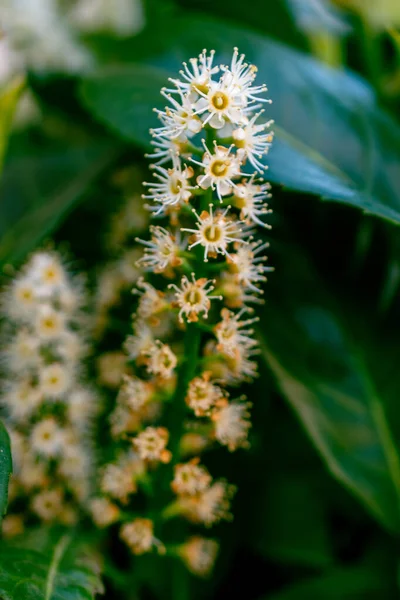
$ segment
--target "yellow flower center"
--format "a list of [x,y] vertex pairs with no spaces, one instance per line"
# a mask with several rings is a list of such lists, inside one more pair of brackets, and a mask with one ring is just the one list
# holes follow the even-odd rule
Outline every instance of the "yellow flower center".
[[199,304],[202,300],[202,295],[201,291],[197,288],[194,287],[189,290],[185,293],[184,299],[188,304],[193,305]]
[[221,227],[215,224],[214,224],[207,226],[204,230],[204,238],[205,238],[207,242],[214,243],[218,242],[222,239],[223,235],[223,232]]
[[224,177],[228,171],[229,165],[230,164],[228,160],[216,160],[212,163],[211,168],[211,172],[214,176],[219,177]]
[[228,107],[229,103],[229,99],[227,95],[223,92],[219,91],[212,95],[211,99],[211,103],[216,110],[222,111],[226,109]]

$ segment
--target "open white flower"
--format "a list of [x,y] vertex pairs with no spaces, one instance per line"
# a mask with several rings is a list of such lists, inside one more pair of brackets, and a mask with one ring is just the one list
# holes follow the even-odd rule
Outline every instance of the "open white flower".
[[202,162],[192,159],[193,162],[204,169],[204,174],[198,176],[197,181],[198,185],[203,189],[211,188],[216,189],[218,198],[222,203],[222,197],[231,194],[236,186],[234,179],[247,174],[241,172],[241,158],[232,152],[232,146],[228,148],[214,144],[214,154],[209,150],[204,142],[205,151]]
[[269,247],[269,243],[260,240],[245,245],[240,246],[236,252],[229,257],[233,271],[236,275],[238,282],[245,287],[258,294],[260,291],[257,285],[266,281],[267,279],[265,275],[266,272],[273,271],[273,267],[268,267],[263,264],[268,258],[262,253]]
[[[197,100],[199,92],[207,93],[213,76],[220,71],[220,66],[213,66],[215,54],[215,50],[211,50],[208,57],[207,50],[204,49],[198,58],[191,58],[189,62],[190,66],[185,62],[183,64],[184,69],[179,72],[184,81],[176,78],[170,78],[170,81],[175,85],[177,89],[188,94],[189,99],[192,101]],[[172,89],[168,92],[176,92],[176,89]]]
[[270,147],[273,139],[273,132],[264,133],[274,121],[270,121],[259,124],[256,123],[257,118],[262,114],[262,111],[255,115],[245,124],[233,131],[232,136],[236,146],[244,155],[255,169],[262,173],[267,167],[259,161],[264,155],[268,153]]
[[192,273],[192,282],[184,275],[181,280],[181,286],[179,287],[174,284],[168,286],[175,291],[175,301],[179,308],[179,318],[182,323],[184,314],[189,322],[198,322],[199,314],[203,312],[203,318],[207,318],[212,299],[220,299],[220,296],[209,296],[214,288],[213,284],[214,282],[205,278],[196,279],[194,273]]
[[33,426],[30,438],[31,444],[33,451],[40,455],[48,457],[54,457],[62,450],[64,438],[64,432],[53,417],[47,417]]
[[132,552],[133,554],[140,555],[149,552],[152,548],[154,546],[158,547],[159,552],[165,551],[162,545],[157,538],[154,537],[153,523],[150,519],[136,518],[134,521],[126,523],[121,527],[120,534],[121,539],[125,542]]
[[175,466],[174,473],[174,478],[171,484],[173,491],[178,495],[187,495],[192,496],[204,491],[209,487],[212,481],[212,478],[205,466],[199,465],[199,458],[195,458],[187,463],[179,464]]
[[142,240],[136,237],[136,240],[146,246],[144,256],[137,261],[137,265],[143,267],[156,273],[160,273],[164,271],[169,267],[173,268],[179,266],[182,261],[179,257],[179,254],[182,249],[183,245],[179,238],[175,236],[170,232],[159,226],[151,226],[150,230],[152,237],[150,241]]
[[[243,100],[246,104],[251,103],[258,103],[260,102],[270,103],[272,102],[268,99],[260,97],[260,94],[266,93],[267,89],[265,84],[258,86],[252,86],[257,74],[257,67],[254,65],[246,63],[244,54],[239,54],[238,48],[235,47],[232,58],[230,67],[221,67],[224,72],[223,78],[226,83],[236,88],[238,94],[242,95]],[[251,108],[254,110],[255,106]]]
[[205,372],[200,376],[193,379],[189,385],[186,397],[186,402],[188,405],[194,412],[196,416],[205,416],[210,414],[211,410],[216,404],[220,400],[224,397],[224,393],[221,388],[210,381],[210,372]]
[[240,183],[236,185],[234,192],[234,198],[232,201],[235,206],[241,210],[241,219],[251,223],[253,222],[265,228],[270,228],[270,225],[264,222],[260,217],[272,213],[265,202],[270,196],[269,192],[270,188],[270,184],[266,183],[256,183],[254,174],[248,181],[244,180]]
[[248,328],[253,324],[259,320],[256,318],[242,320],[242,316],[249,309],[245,308],[235,314],[225,308],[221,312],[222,319],[215,327],[215,333],[218,341],[217,350],[230,356],[235,356],[239,347],[251,348],[257,345],[253,337],[254,330]]
[[171,453],[166,448],[169,438],[169,433],[167,429],[163,427],[147,427],[132,440],[134,446],[142,460],[156,461],[160,461],[167,464],[171,458]]
[[54,309],[51,305],[43,303],[38,309],[34,325],[35,333],[40,340],[53,340],[61,338],[66,334],[66,322],[64,313]]
[[245,122],[245,115],[243,110],[246,106],[245,101],[238,92],[238,88],[222,77],[219,82],[211,81],[209,85],[209,89],[207,93],[199,92],[201,97],[196,103],[197,113],[203,116],[203,126],[208,123],[213,129],[221,129],[227,123],[239,124]]
[[209,254],[214,257],[218,254],[228,255],[228,245],[233,242],[242,242],[240,227],[241,223],[233,220],[228,216],[230,207],[223,211],[219,211],[213,212],[213,207],[210,203],[209,212],[203,211],[200,215],[193,209],[197,219],[197,229],[182,228],[182,231],[192,233],[195,241],[189,245],[189,250],[199,245],[204,246],[204,261],[207,262]]
[[167,344],[163,344],[160,340],[156,340],[153,344],[147,351],[145,355],[146,357],[146,365],[149,373],[160,377],[164,379],[168,379],[172,376],[177,363],[177,358],[171,349]]
[[160,166],[154,166],[154,176],[159,182],[144,183],[145,186],[149,188],[149,194],[143,196],[143,198],[150,199],[160,205],[154,214],[159,214],[164,211],[166,207],[181,205],[188,202],[196,186],[191,185],[190,181],[194,173],[192,167],[186,167],[182,168],[178,157],[176,155],[172,157],[173,159],[173,167],[168,169]]
[[70,387],[73,381],[73,375],[68,367],[61,363],[53,363],[42,368],[39,373],[39,382],[41,391],[45,397],[59,400],[64,396]]
[[163,126],[152,130],[153,137],[166,137],[170,139],[174,139],[180,137],[190,137],[199,132],[202,127],[202,122],[198,115],[198,111],[196,109],[196,105],[192,103],[188,96],[183,94],[177,90],[179,94],[179,100],[175,99],[165,89],[160,92],[170,103],[172,107],[166,107],[165,111],[156,110],[157,114],[163,125]]

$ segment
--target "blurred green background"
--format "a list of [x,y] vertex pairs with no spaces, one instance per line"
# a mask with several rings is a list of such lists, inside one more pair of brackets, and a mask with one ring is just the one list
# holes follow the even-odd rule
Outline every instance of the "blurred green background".
[[[215,473],[225,476],[238,486],[233,523],[219,526],[211,533],[221,539],[221,553],[211,580],[191,583],[192,598],[244,598],[248,600],[391,600],[399,597],[400,469],[399,349],[400,345],[400,225],[400,1],[394,0],[256,0],[245,2],[222,0],[145,0],[140,31],[80,31],[76,38],[91,58],[84,70],[55,63],[45,68],[27,62],[5,77],[0,98],[0,159],[5,155],[0,187],[0,262],[5,278],[33,248],[52,237],[74,256],[79,267],[90,272],[109,258],[104,240],[109,219],[122,200],[109,183],[114,170],[133,165],[147,169],[143,155],[149,146],[148,129],[155,124],[152,108],[164,105],[158,91],[183,62],[206,48],[214,48],[224,61],[236,45],[259,69],[258,81],[268,85],[276,139],[267,160],[273,189],[270,262],[275,268],[264,291],[266,299],[258,332],[261,347],[259,380],[245,391],[254,404],[251,450],[231,455],[216,452],[207,457]],[[142,582],[143,598],[166,598],[169,563],[159,558],[157,563],[137,559],[137,576]],[[28,91],[35,106],[34,117],[10,122],[18,99]],[[106,571],[107,598],[131,598],[129,588]],[[66,3],[60,3],[60,16],[66,20]],[[8,3],[0,1],[0,16]]]

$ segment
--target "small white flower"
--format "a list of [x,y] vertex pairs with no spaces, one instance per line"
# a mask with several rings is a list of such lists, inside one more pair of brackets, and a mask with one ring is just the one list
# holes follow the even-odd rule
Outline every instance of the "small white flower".
[[156,133],[151,129],[151,133],[155,136],[151,143],[154,147],[154,152],[145,156],[148,158],[158,159],[154,164],[157,165],[161,165],[172,160],[172,156],[177,155],[181,156],[183,158],[189,158],[190,154],[187,150],[188,145],[186,136],[182,135],[174,138],[170,138],[165,134]]
[[20,372],[23,370],[34,368],[40,364],[40,354],[39,343],[37,337],[33,335],[26,329],[22,329],[16,332],[15,338],[11,341],[9,346],[5,348],[2,354],[2,357],[7,366],[11,371]]
[[51,417],[46,417],[46,418],[34,425],[32,429],[30,439],[33,451],[40,455],[52,458],[56,456],[62,449],[64,440],[64,431],[57,423],[55,419]]
[[2,397],[2,401],[7,408],[11,418],[17,421],[23,420],[27,418],[39,407],[42,402],[43,398],[41,391],[38,387],[33,387],[30,381],[26,380],[19,381],[17,380],[9,384],[8,389]]
[[198,322],[199,314],[203,312],[203,318],[207,318],[212,299],[221,299],[221,296],[209,296],[214,288],[213,284],[214,282],[205,278],[196,279],[194,273],[192,273],[192,282],[184,275],[181,280],[181,286],[179,287],[174,284],[168,286],[175,291],[175,301],[179,308],[179,319],[182,323],[184,314],[189,322]]
[[23,321],[27,322],[31,321],[33,315],[34,315],[38,305],[38,287],[31,278],[24,274],[14,279],[10,286],[10,287],[3,300],[3,310],[6,315],[17,321]]
[[164,379],[168,379],[173,376],[173,372],[177,364],[177,358],[169,346],[158,340],[156,340],[152,346],[146,351],[146,365],[149,373],[160,377]]
[[228,484],[224,481],[217,481],[196,496],[185,496],[180,498],[180,502],[183,513],[187,518],[196,523],[202,523],[208,527],[217,523],[221,520],[230,520],[232,517],[230,513],[230,501],[236,490],[234,486]]
[[45,397],[60,400],[66,393],[72,384],[72,373],[66,366],[60,363],[53,363],[42,368],[39,373],[39,383],[41,391]]
[[235,47],[232,58],[230,68],[226,67],[221,67],[224,72],[223,79],[229,84],[233,86],[237,89],[237,93],[242,95],[246,102],[246,103],[263,102],[270,103],[271,101],[265,98],[260,98],[259,95],[266,92],[267,88],[264,84],[260,86],[254,86],[252,85],[257,73],[257,67],[251,64],[245,63],[245,55],[243,54],[239,55],[238,48]]
[[134,335],[127,336],[124,344],[124,348],[127,353],[130,360],[136,360],[138,357],[147,353],[154,343],[154,336],[153,329],[148,326],[145,322],[137,318],[133,326],[134,330]]
[[254,330],[248,327],[258,321],[258,318],[242,320],[243,315],[247,309],[243,309],[235,314],[225,308],[221,312],[222,320],[215,326],[215,333],[218,341],[217,350],[223,353],[234,357],[240,347],[250,348],[256,346],[257,342],[253,338]]
[[33,497],[31,504],[32,511],[45,521],[52,521],[59,517],[63,507],[63,491],[59,488],[42,491]]
[[140,296],[137,311],[137,315],[142,319],[150,319],[155,316],[166,308],[167,304],[164,298],[164,294],[156,289],[142,278],[140,278],[137,283],[137,288],[132,292]]
[[243,180],[241,183],[237,184],[234,193],[234,197],[233,201],[236,207],[241,210],[241,219],[245,220],[248,222],[253,222],[263,227],[270,228],[270,225],[261,220],[261,216],[272,213],[265,202],[270,196],[269,192],[270,188],[270,184],[266,183],[260,184],[255,182],[254,175],[247,181]]
[[221,388],[210,381],[210,372],[205,372],[200,377],[196,377],[190,382],[186,397],[186,402],[188,405],[194,412],[196,416],[205,416],[209,414],[216,403],[224,397],[224,394]]
[[244,122],[245,118],[244,111],[246,107],[246,99],[238,92],[238,88],[225,78],[221,78],[219,82],[210,81],[209,85],[209,89],[207,93],[199,92],[201,98],[195,103],[196,111],[203,119],[203,126],[208,124],[215,129],[221,129],[227,123],[239,124]]
[[35,252],[27,266],[29,274],[39,287],[41,296],[49,296],[61,289],[66,285],[66,274],[64,268],[56,255],[45,252]]
[[264,252],[269,246],[268,242],[263,243],[262,239],[245,245],[240,246],[236,252],[229,257],[234,271],[236,275],[238,282],[245,287],[256,293],[261,293],[256,284],[265,282],[267,279],[265,275],[266,272],[273,271],[273,267],[268,267],[263,264],[267,259],[267,257],[259,254]]
[[[219,72],[220,66],[213,66],[215,51],[211,49],[209,56],[207,56],[207,50],[204,49],[198,58],[190,58],[190,67],[185,61],[183,64],[184,69],[179,72],[184,81],[178,79],[170,78],[170,80],[179,90],[189,94],[190,101],[196,100],[200,91],[204,93],[208,92],[209,86],[213,75]],[[170,92],[175,92],[177,91],[171,88]]]
[[137,491],[136,479],[143,473],[144,464],[134,452],[121,456],[116,463],[111,463],[106,466],[103,471],[100,485],[102,492],[108,494],[112,497],[117,499],[125,504],[128,500],[129,495]]
[[163,427],[147,427],[132,440],[132,442],[139,455],[142,460],[159,461],[167,464],[171,458],[171,453],[166,448],[169,438],[169,434],[167,429]]
[[194,173],[192,167],[185,167],[182,169],[178,156],[173,156],[173,167],[168,169],[155,165],[154,168],[154,177],[159,181],[142,184],[149,188],[149,194],[143,196],[143,198],[150,199],[160,205],[154,214],[160,214],[167,208],[171,206],[181,205],[188,202],[196,186],[190,185],[190,181]]
[[163,547],[159,541],[154,537],[153,528],[153,522],[149,519],[138,518],[133,521],[125,524],[121,527],[120,534],[121,539],[125,542],[134,555],[141,555],[150,551],[153,546],[157,546],[160,552],[163,551]]
[[252,117],[249,122],[233,131],[232,136],[234,140],[235,146],[239,149],[239,153],[243,152],[251,164],[257,171],[262,172],[267,168],[260,160],[264,155],[268,153],[270,147],[273,139],[273,132],[264,133],[271,125],[274,121],[265,122],[257,125],[256,121],[262,111]]
[[208,262],[208,255],[214,256],[218,254],[229,256],[227,248],[230,243],[242,241],[241,237],[240,222],[234,221],[227,217],[230,207],[223,211],[217,211],[213,214],[213,207],[210,203],[210,212],[204,211],[199,215],[193,208],[193,212],[196,216],[197,220],[197,229],[182,228],[181,231],[192,233],[196,240],[189,246],[189,250],[198,245],[204,246],[204,261]]
[[247,439],[249,430],[251,426],[249,419],[250,415],[249,410],[252,404],[243,402],[244,398],[230,403],[227,401],[221,403],[221,407],[213,413],[212,418],[215,424],[215,437],[221,444],[227,446],[230,451],[233,451],[240,447],[247,448],[249,445]]
[[123,383],[117,397],[117,403],[124,405],[135,411],[139,411],[150,399],[152,388],[151,384],[138,378],[127,375],[123,375]]
[[41,341],[42,340],[49,341],[61,338],[66,334],[66,322],[64,313],[54,309],[48,304],[41,304],[38,309],[34,324],[35,333]]
[[118,520],[120,516],[120,510],[117,505],[116,505],[106,498],[104,497],[98,497],[92,499],[89,504],[89,508],[94,522],[98,527],[106,527],[110,525]]
[[159,226],[151,226],[150,230],[152,237],[150,241],[142,240],[136,237],[136,241],[141,243],[146,246],[144,256],[137,261],[137,265],[143,267],[156,273],[160,273],[164,271],[169,267],[173,268],[179,266],[182,261],[178,256],[183,247],[182,242],[170,232]]
[[197,181],[198,185],[203,189],[207,189],[210,187],[214,190],[216,189],[218,198],[222,203],[222,197],[231,194],[236,186],[233,179],[247,174],[241,172],[241,157],[232,153],[232,146],[228,148],[214,144],[214,154],[209,150],[203,141],[206,152],[204,153],[202,162],[192,159],[193,162],[204,169],[204,174],[198,176]]
[[212,570],[218,553],[219,545],[215,540],[206,538],[199,536],[192,536],[180,547],[179,554],[189,570],[195,575],[202,577],[207,577]]
[[212,478],[207,469],[203,466],[198,464],[200,459],[199,458],[195,458],[188,462],[176,465],[174,471],[174,478],[171,484],[172,490],[178,495],[187,495],[192,496],[204,491],[211,484]]
[[165,111],[155,110],[163,126],[152,130],[151,132],[154,137],[168,138],[173,139],[180,137],[188,138],[194,135],[200,131],[203,124],[196,111],[196,104],[192,103],[188,96],[183,94],[177,90],[179,94],[178,100],[173,97],[163,89],[160,93],[171,103],[172,107],[166,107]]

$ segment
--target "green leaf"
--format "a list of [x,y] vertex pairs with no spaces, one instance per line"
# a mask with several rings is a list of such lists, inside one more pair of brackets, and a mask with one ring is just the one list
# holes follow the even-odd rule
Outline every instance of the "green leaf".
[[321,493],[313,483],[312,477],[302,471],[298,476],[287,472],[269,478],[263,506],[263,511],[258,520],[258,548],[262,554],[281,563],[295,564],[316,567],[325,567],[333,562],[327,523],[327,517],[324,513],[324,508]]
[[370,366],[366,367],[365,355],[367,340],[361,338],[356,342],[349,323],[345,326],[334,305],[308,264],[302,265],[299,260],[300,251],[291,250],[293,271],[288,267],[286,275],[288,281],[277,289],[272,284],[261,336],[263,356],[274,374],[281,390],[300,420],[331,473],[355,495],[375,517],[391,531],[400,533],[400,461],[386,415],[388,400],[375,383],[376,378]]
[[52,547],[42,551],[34,550],[15,544],[0,542],[0,596],[2,600],[93,600],[97,594],[102,592],[103,588],[94,556],[94,551],[77,540],[72,533],[62,533],[53,538],[53,543]]
[[33,155],[29,152],[10,161],[5,170],[1,187],[0,218],[0,265],[18,262],[58,226],[62,220],[82,199],[96,177],[116,159],[118,149],[113,145],[101,142],[96,145],[65,148]]
[[296,584],[285,589],[280,592],[269,595],[261,600],[312,600],[377,600],[391,600],[395,592],[393,588],[392,584],[384,574],[368,568],[361,567],[350,569],[339,569],[333,570],[325,575]]
[[2,422],[0,420],[0,523],[3,516],[6,512],[8,499],[8,490],[9,478],[12,472],[12,463],[10,441],[8,434]]
[[25,86],[25,82],[22,77],[18,76],[10,82],[6,88],[0,95],[0,174],[2,169],[10,132],[15,111],[19,100]]
[[229,62],[233,47],[239,44],[248,59],[258,66],[258,82],[267,82],[273,102],[266,115],[275,119],[276,138],[266,161],[269,166],[268,176],[270,180],[294,190],[316,194],[324,199],[343,203],[396,223],[400,223],[400,172],[397,166],[400,160],[400,129],[396,122],[378,108],[373,90],[355,74],[328,68],[306,55],[242,28],[197,16],[174,18],[173,24],[165,21],[160,29],[147,31],[124,47],[124,61],[144,61],[152,65],[128,64],[114,68],[107,68],[87,77],[82,83],[80,91],[82,99],[92,114],[124,138],[148,148],[150,140],[148,129],[156,124],[156,117],[151,108],[165,106],[165,100],[159,96],[160,87],[168,85],[168,76],[177,75],[183,61],[197,55],[203,47],[214,48],[218,51],[218,59],[225,63]]

